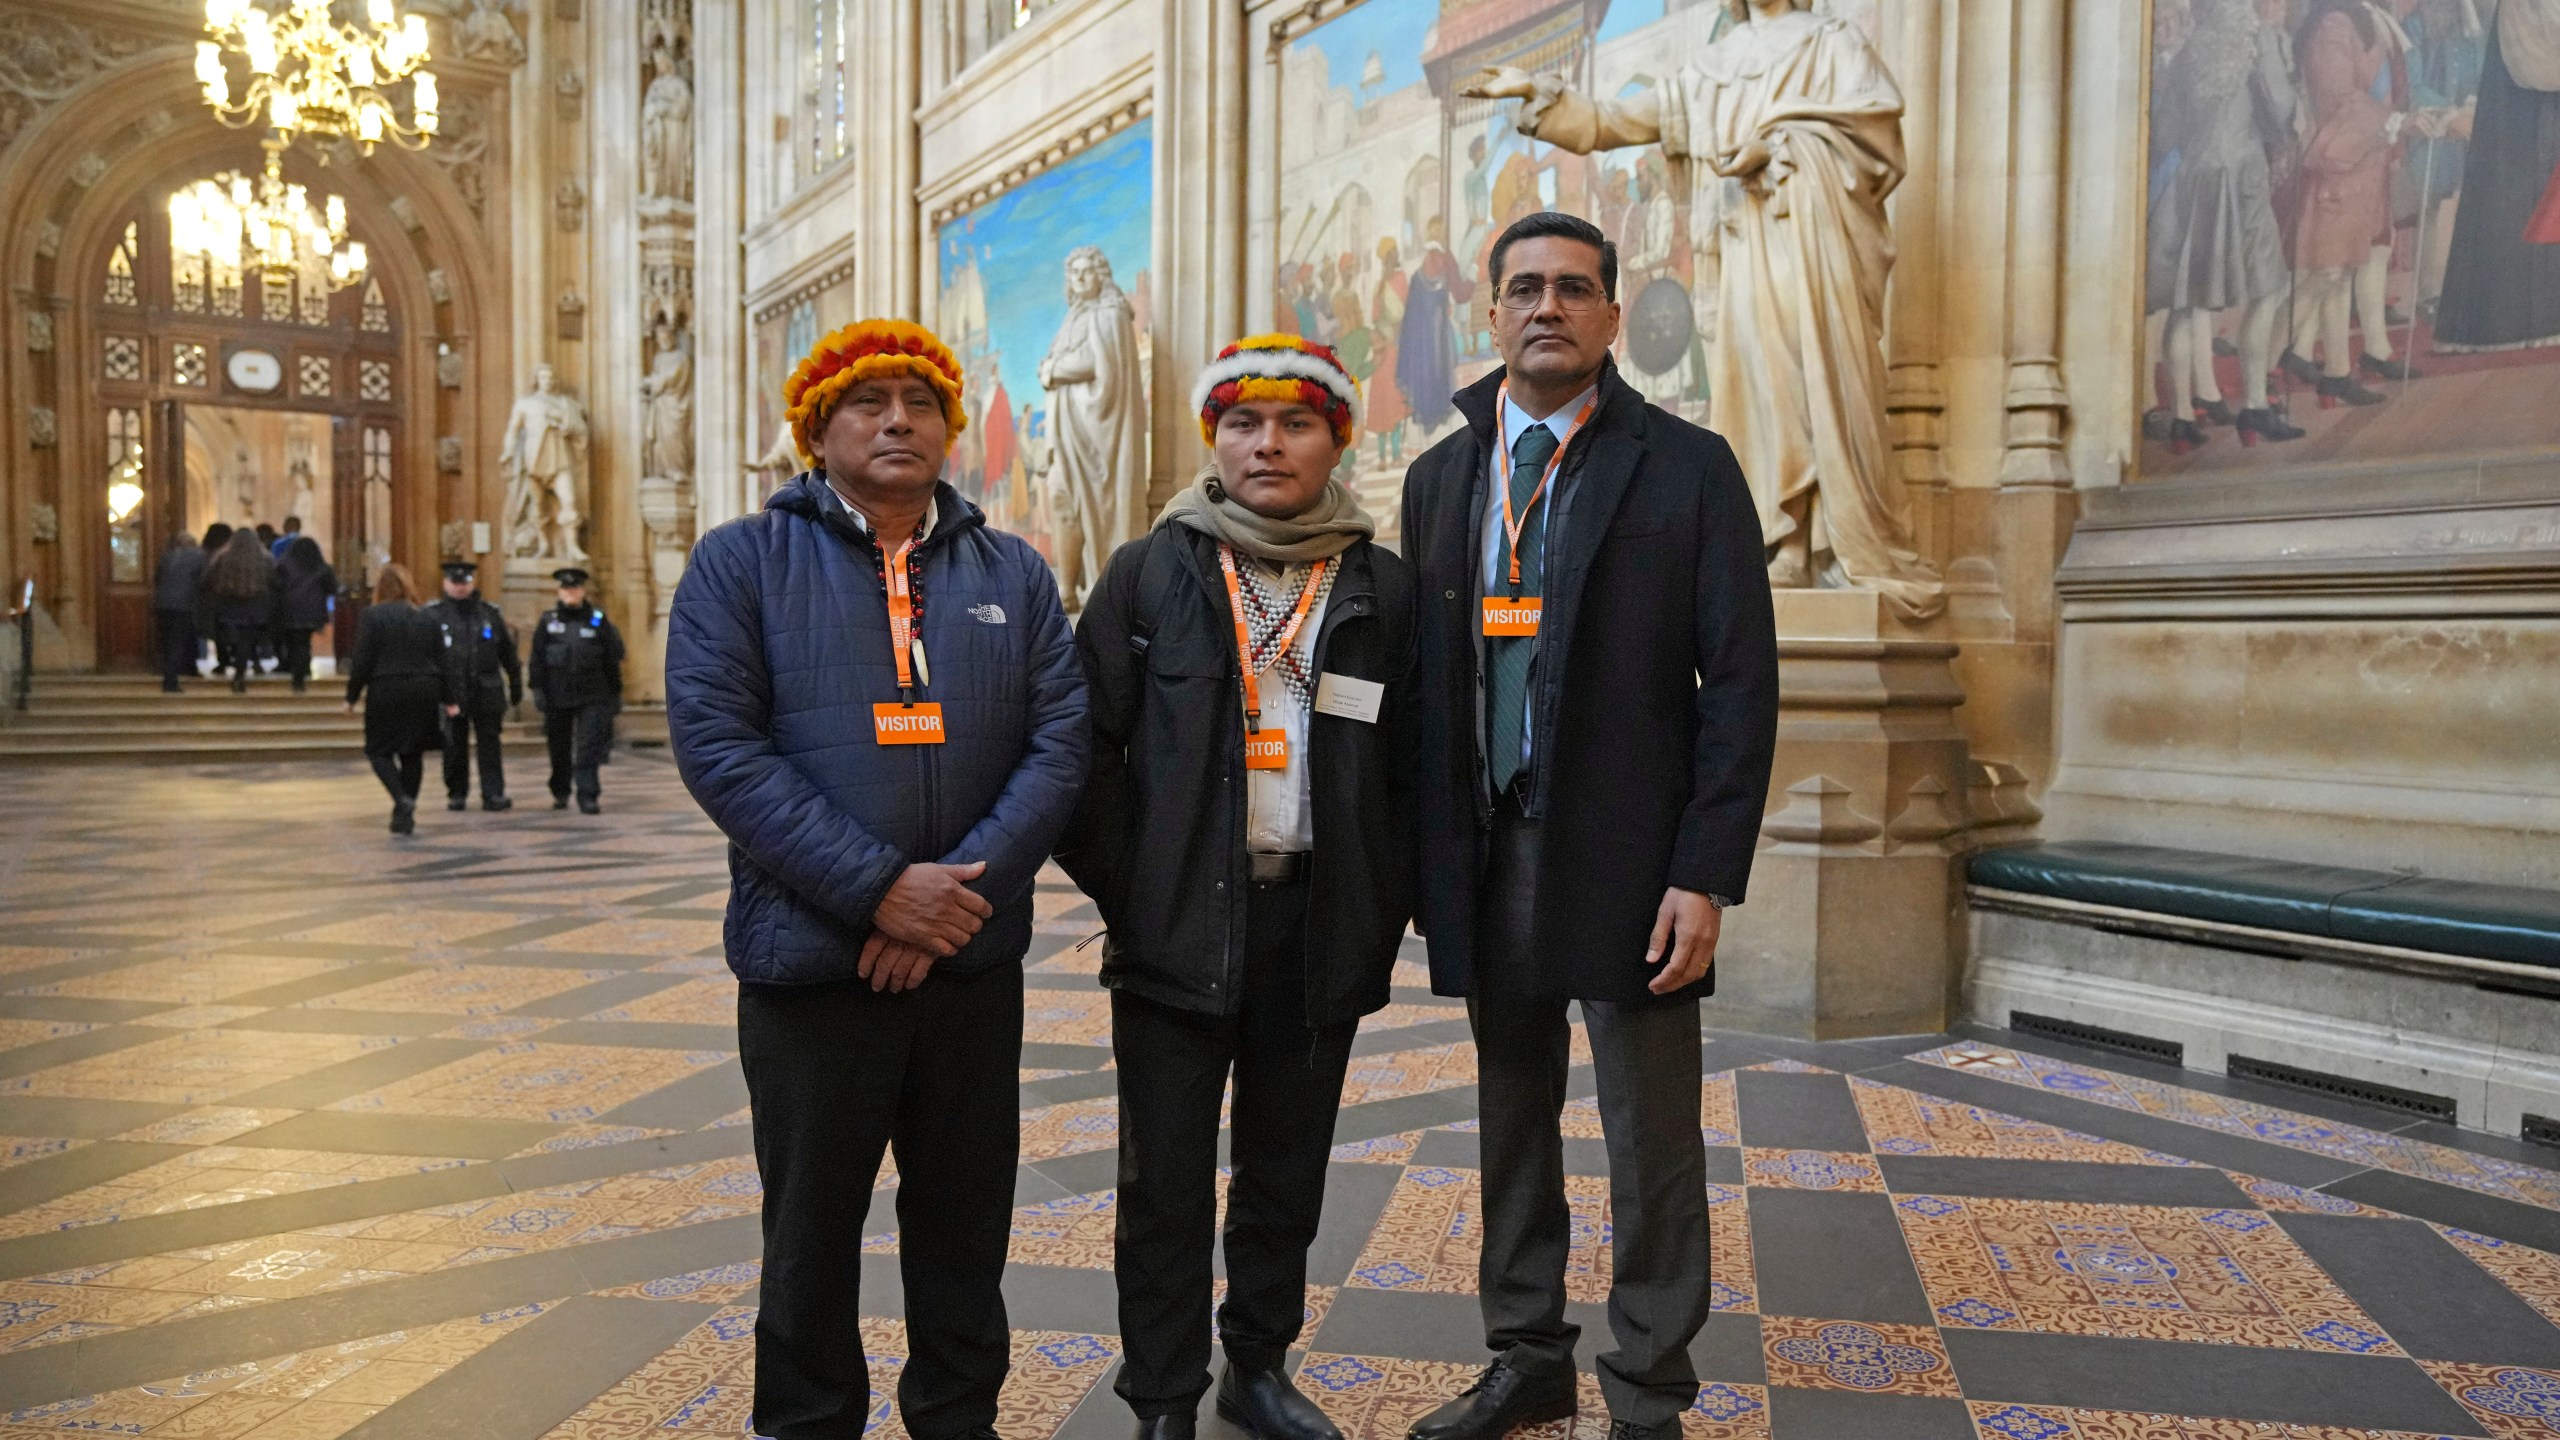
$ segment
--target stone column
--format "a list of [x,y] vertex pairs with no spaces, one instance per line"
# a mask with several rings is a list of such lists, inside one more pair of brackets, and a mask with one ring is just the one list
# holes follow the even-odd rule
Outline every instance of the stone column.
[[[634,646],[627,687],[635,700],[663,702],[665,631],[674,593],[693,541],[696,511],[695,205],[698,157],[693,0],[643,0],[640,13],[640,101],[636,114],[638,329],[631,346],[638,359],[635,505],[645,547],[646,643]],[[627,634],[644,633],[636,613],[626,623]],[[734,177],[734,165],[722,164],[718,174]]]
[[1771,797],[1747,904],[1726,914],[1707,1024],[1812,1039],[1937,1032],[1954,1018],[1961,976],[1963,891],[1957,869],[1968,826],[1969,748],[1953,717],[1963,698],[1949,665],[1959,647],[1948,642],[1897,638],[1874,593],[1848,590],[1779,590],[1780,723]]
[[695,486],[700,524],[704,529],[745,512],[757,501],[746,483],[747,335],[740,303],[744,286],[740,235],[745,207],[744,32],[741,0],[695,0],[694,75],[697,96],[695,289],[698,296],[713,297],[695,308]]
[[1188,479],[1205,456],[1188,413],[1190,378],[1242,330],[1246,191],[1246,24],[1239,5],[1163,0],[1153,111],[1158,116],[1199,116],[1201,123],[1155,126],[1156,181],[1153,432],[1157,437],[1146,509],[1151,515]]
[[1897,255],[1890,300],[1886,407],[1901,480],[1905,487],[1918,552],[1944,568],[1949,559],[1948,476],[1941,453],[1946,398],[1938,366],[1941,344],[1940,204],[1945,182],[1940,149],[1940,90],[1943,67],[1943,0],[1904,0],[1896,66],[1904,94],[1903,130],[1909,173],[1891,200]]

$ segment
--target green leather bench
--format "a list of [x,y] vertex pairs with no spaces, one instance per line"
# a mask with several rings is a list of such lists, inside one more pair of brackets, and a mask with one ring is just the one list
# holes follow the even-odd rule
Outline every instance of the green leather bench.
[[2071,913],[2110,928],[2139,928],[2142,915],[2192,923],[2163,926],[2184,938],[2248,949],[2285,949],[2283,937],[2296,937],[2302,952],[2410,963],[2440,958],[2448,968],[2481,971],[2560,970],[2560,891],[2425,878],[2409,874],[2297,863],[2182,849],[2095,841],[2064,841],[1982,851],[1970,857],[1968,877],[1976,904]]

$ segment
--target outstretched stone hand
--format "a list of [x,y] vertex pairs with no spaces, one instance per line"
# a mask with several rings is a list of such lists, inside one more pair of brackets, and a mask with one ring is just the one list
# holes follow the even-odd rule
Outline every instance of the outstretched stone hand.
[[1460,85],[1457,92],[1460,96],[1478,99],[1531,99],[1537,94],[1536,79],[1530,72],[1511,66],[1495,65],[1481,68]]

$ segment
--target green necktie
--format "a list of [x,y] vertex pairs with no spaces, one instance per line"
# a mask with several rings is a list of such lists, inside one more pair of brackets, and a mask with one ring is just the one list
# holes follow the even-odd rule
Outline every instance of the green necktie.
[[[1529,673],[1536,645],[1536,637],[1486,637],[1488,762],[1492,789],[1498,794],[1509,788],[1523,767],[1522,750]],[[1535,512],[1528,512],[1529,503],[1559,443],[1551,428],[1542,423],[1527,427],[1513,443],[1510,482],[1511,514],[1522,521],[1517,551],[1522,576],[1516,593],[1525,597],[1543,596],[1543,546],[1553,497],[1542,500]],[[1486,594],[1508,598],[1516,588],[1508,584],[1507,565],[1498,563]]]

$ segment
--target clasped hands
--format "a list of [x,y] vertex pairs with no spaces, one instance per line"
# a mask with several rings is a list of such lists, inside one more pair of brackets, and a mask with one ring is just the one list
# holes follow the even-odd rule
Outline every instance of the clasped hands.
[[963,864],[914,863],[906,867],[877,906],[872,917],[873,931],[863,945],[857,974],[876,992],[911,990],[923,982],[936,960],[955,954],[973,938],[993,912],[993,904],[966,886],[983,875],[987,866],[982,861]]

